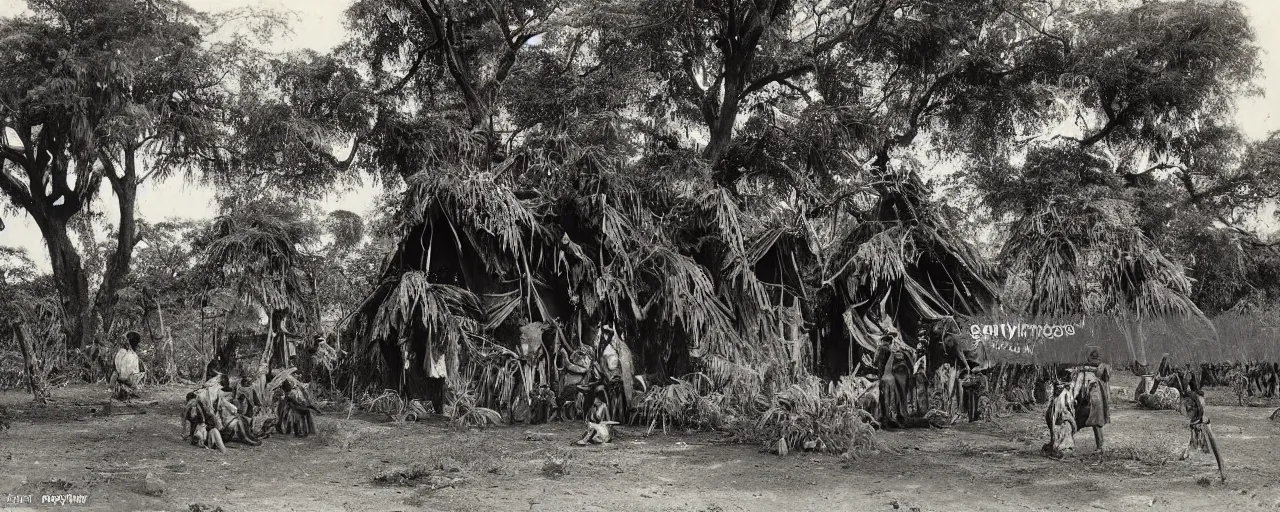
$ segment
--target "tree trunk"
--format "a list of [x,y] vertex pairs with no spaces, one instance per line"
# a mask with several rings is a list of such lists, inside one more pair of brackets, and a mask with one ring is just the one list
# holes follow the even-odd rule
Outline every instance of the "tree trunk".
[[53,278],[59,293],[66,319],[65,326],[69,350],[90,346],[98,326],[90,300],[88,276],[84,270],[81,257],[73,245],[69,235],[67,221],[55,216],[33,215],[45,241],[49,253]]
[[107,263],[102,283],[95,297],[94,309],[105,333],[109,333],[113,326],[115,309],[118,302],[118,293],[130,271],[133,251],[139,240],[135,216],[138,181],[136,177],[135,161],[136,156],[133,150],[125,150],[124,155],[123,177],[116,178],[113,166],[108,166],[106,172],[116,196],[120,222],[116,235],[116,246]]
[[312,287],[311,291],[313,299],[314,320],[313,320],[317,328],[316,333],[321,335],[322,331],[320,327],[322,324],[322,309],[319,291],[319,283],[315,273],[312,273],[311,284],[312,282]]
[[40,404],[46,404],[49,398],[49,394],[44,372],[41,363],[36,357],[30,333],[25,323],[21,321],[16,321],[11,324],[17,343],[20,348],[24,362],[24,369],[28,378],[28,387],[33,396],[33,402]]
[[[108,263],[101,286],[95,298],[91,295],[88,275],[83,265],[83,259],[72,243],[68,230],[70,219],[79,212],[82,199],[78,197],[66,198],[64,204],[53,204],[55,198],[22,198],[14,201],[24,208],[36,222],[46,243],[49,254],[52,272],[67,320],[65,324],[68,349],[78,349],[91,345],[100,328],[110,329],[119,290],[128,274],[133,249],[137,242],[135,214],[137,185],[133,151],[126,151],[123,176],[117,176],[113,165],[108,165],[105,174],[112,183],[117,199],[121,221],[117,234],[117,246]],[[89,172],[85,164],[77,164],[78,172]]]
[[1139,360],[1138,355],[1133,342],[1133,338],[1130,331],[1128,323],[1122,319],[1116,322],[1117,326],[1120,330],[1124,337],[1129,351],[1129,355],[1132,360],[1136,360],[1145,365],[1149,363],[1144,359]]
[[[726,73],[723,96],[713,124],[708,127],[710,131],[710,138],[704,154],[713,169],[717,167],[727,151],[732,141],[733,132],[740,109],[739,97],[744,86],[743,77],[732,72]],[[717,174],[725,180],[736,175],[736,170],[721,170]]]
[[264,368],[268,373],[272,368],[272,360],[274,353],[276,333],[275,320],[275,314],[273,311],[269,316],[269,323],[264,346],[264,350],[260,358],[259,367]]
[[[156,353],[163,353],[167,355],[164,371],[165,377],[171,380],[177,375],[175,355],[173,348],[172,338],[169,334],[165,326],[162,307],[151,290],[145,288],[142,290],[144,301],[144,315],[147,319],[147,324],[152,346],[163,346],[164,350]],[[151,311],[155,312],[158,325],[158,331],[150,320]]]

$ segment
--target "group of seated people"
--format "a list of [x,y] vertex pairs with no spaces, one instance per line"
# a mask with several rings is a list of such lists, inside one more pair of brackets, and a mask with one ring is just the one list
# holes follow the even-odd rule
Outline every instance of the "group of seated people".
[[[259,445],[261,438],[268,437],[272,428],[277,433],[305,437],[316,432],[312,415],[320,412],[314,405],[304,385],[293,375],[294,369],[274,370],[260,368],[256,371],[241,369],[238,377],[216,373],[201,386],[186,395],[183,417],[184,426],[188,429],[183,439],[190,438],[191,444],[225,451],[224,441],[238,441],[253,446]],[[117,350],[113,362],[113,372],[108,381],[112,386],[112,399],[128,401],[141,397],[140,385],[145,374],[138,352],[141,336],[132,330],[126,334],[127,346]],[[274,400],[277,405],[275,415],[264,420],[260,428],[255,428],[255,418],[262,409]]]
[[[261,438],[269,437],[272,430],[280,434],[292,433],[298,437],[305,437],[316,432],[312,415],[320,412],[313,404],[304,387],[292,374],[292,370],[271,371],[255,377],[247,373],[239,378],[219,374],[205,382],[203,386],[187,394],[183,418],[188,428],[187,436],[193,445],[225,450],[224,441],[238,441],[253,446],[259,445]],[[277,404],[275,415],[264,420],[259,429],[255,427],[255,417],[274,396]]]

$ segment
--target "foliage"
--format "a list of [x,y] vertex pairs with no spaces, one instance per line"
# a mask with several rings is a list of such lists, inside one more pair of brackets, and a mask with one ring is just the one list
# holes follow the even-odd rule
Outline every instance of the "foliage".
[[215,219],[210,226],[205,244],[201,244],[203,264],[214,276],[213,284],[231,289],[241,299],[255,303],[266,309],[287,308],[296,312],[304,311],[308,284],[303,275],[303,256],[298,247],[318,235],[318,229],[306,219],[300,204],[281,201],[277,198],[262,198],[239,203],[234,200],[222,210],[227,213]]
[[365,407],[370,411],[385,414],[392,423],[400,423],[417,421],[427,416],[427,411],[419,401],[402,398],[393,390],[384,390],[382,394],[372,398],[365,403]]
[[670,428],[678,427],[702,429],[722,427],[724,413],[722,409],[723,395],[715,392],[706,377],[700,374],[694,374],[681,379],[675,379],[669,384],[653,386],[641,397],[634,413],[636,422],[649,424],[650,432],[659,424],[666,433]]
[[452,419],[453,424],[459,427],[478,427],[482,428],[502,423],[502,415],[496,411],[477,405],[477,395],[473,379],[453,379],[448,388],[445,409],[446,414]]
[[64,326],[65,318],[56,298],[56,291],[50,276],[37,274],[33,263],[23,249],[0,246],[0,320],[0,371],[0,389],[26,387],[27,375],[13,322],[23,322],[31,339],[33,357],[40,362],[38,369],[56,385],[81,375],[74,373],[74,354],[67,354]]
[[[28,3],[28,11],[0,19],[0,65],[8,70],[0,82],[0,124],[7,135],[16,134],[17,142],[0,148],[0,187],[7,207],[23,211],[37,222],[49,249],[54,280],[67,315],[70,347],[88,346],[101,330],[111,332],[119,293],[130,271],[132,254],[140,235],[135,217],[140,183],[182,171],[216,171],[226,127],[233,90],[225,78],[233,74],[251,42],[244,33],[234,33],[222,43],[205,40],[221,20],[196,12],[180,1],[137,2],[125,0],[88,3],[72,0]],[[104,184],[110,184],[119,220],[106,262],[98,261],[91,235],[91,208]],[[68,235],[77,228],[89,257],[86,262]],[[99,267],[104,269],[97,291],[89,289]]]
[[876,437],[873,426],[874,420],[869,412],[858,406],[858,396],[846,393],[828,393],[816,378],[795,384],[771,397],[766,410],[760,415],[753,428],[746,432],[748,438],[762,442],[766,447],[785,446],[787,450],[813,450],[824,452],[856,455],[864,451],[883,451],[888,449]]
[[[123,299],[122,323],[141,324],[157,309],[190,311],[204,307],[182,297],[217,288],[267,309],[287,306],[315,332],[339,331],[356,350],[323,355],[339,381],[365,388],[376,367],[387,387],[421,379],[442,355],[451,381],[451,414],[461,425],[490,425],[498,413],[480,406],[508,399],[513,380],[506,334],[532,320],[552,326],[551,345],[571,349],[609,322],[627,339],[642,372],[661,381],[635,403],[637,417],[653,424],[716,427],[732,416],[764,417],[755,428],[802,448],[809,442],[846,452],[865,426],[862,417],[839,408],[853,399],[823,392],[808,381],[814,368],[833,380],[868,362],[878,335],[897,330],[912,342],[918,326],[983,315],[1005,306],[1039,317],[1103,316],[1139,323],[1270,306],[1277,297],[1276,248],[1242,226],[1242,215],[1276,198],[1278,139],[1249,143],[1228,120],[1238,95],[1249,92],[1259,63],[1254,36],[1239,3],[956,0],[549,1],[358,0],[347,11],[350,36],[335,52],[266,55],[242,36],[217,45],[198,40],[210,19],[174,3],[172,21],[139,4],[113,3],[98,27],[113,44],[138,43],[119,55],[71,39],[74,27],[51,13],[86,16],[75,2],[63,2],[2,25],[34,56],[64,44],[74,58],[50,69],[33,65],[3,82],[35,92],[6,123],[28,130],[43,111],[68,117],[51,174],[79,166],[114,180],[133,150],[154,158],[158,174],[192,168],[225,193],[219,217],[206,225],[144,225],[136,279],[127,279],[134,236],[122,222],[105,257],[103,313]],[[319,214],[309,202],[323,190],[371,178],[389,190],[373,219],[342,211]],[[976,222],[993,229],[999,254],[984,256],[973,236]],[[96,97],[88,78],[105,80],[111,101],[84,108],[67,98]],[[931,166],[959,166],[947,190],[923,176]],[[1124,328],[1131,355],[1146,357],[1141,331]],[[65,299],[80,286],[55,266],[55,281]],[[0,177],[19,178],[7,170],[33,163],[14,152]],[[975,208],[956,206],[955,195],[971,196]],[[811,344],[784,339],[804,330]],[[409,406],[397,388],[398,416]]]
[[[1163,242],[1169,219],[1178,216],[1169,203],[1201,204],[1200,186],[1233,182],[1233,155],[1239,154],[1240,136],[1225,122],[1237,93],[1245,92],[1257,69],[1257,50],[1245,15],[1238,3],[1207,4],[1153,2],[1117,10],[1064,5],[1063,11],[1044,14],[1059,24],[1051,34],[1062,43],[1034,65],[1053,64],[1040,72],[1059,81],[1054,87],[1034,82],[1008,84],[1040,91],[1047,107],[1031,111],[1040,121],[1022,126],[1026,136],[972,153],[971,173],[995,216],[1012,224],[1002,257],[1012,273],[1030,281],[1032,293],[1027,308],[1033,315],[1060,316],[1083,313],[1106,313],[1143,318],[1168,315],[1198,315],[1200,311],[1191,300],[1192,290],[1182,268],[1161,251],[1172,247]],[[1214,228],[1202,221],[1196,231],[1210,235]],[[1190,208],[1192,216],[1205,215]]]
[[570,463],[572,459],[572,453],[562,448],[554,451],[549,450],[545,455],[545,459],[541,468],[541,473],[548,478],[559,478],[570,474]]

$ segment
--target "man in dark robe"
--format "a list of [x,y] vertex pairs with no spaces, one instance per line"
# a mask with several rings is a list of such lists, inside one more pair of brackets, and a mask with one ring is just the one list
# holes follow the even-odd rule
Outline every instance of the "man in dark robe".
[[1076,392],[1076,423],[1080,428],[1092,427],[1094,433],[1097,450],[1101,462],[1104,445],[1103,427],[1109,423],[1109,385],[1111,366],[1101,361],[1099,347],[1090,346],[1088,360],[1084,366],[1073,369],[1074,377],[1073,386]]
[[880,422],[885,427],[902,427],[908,415],[907,405],[911,386],[911,376],[914,364],[908,348],[891,335],[881,337],[875,360],[876,366],[880,371]]
[[1170,362],[1168,353],[1163,353],[1158,369],[1157,376],[1161,378],[1165,378],[1173,374],[1175,370]]
[[963,403],[969,423],[983,418],[981,407],[981,398],[987,395],[988,379],[983,370],[974,370],[969,372],[962,377]]

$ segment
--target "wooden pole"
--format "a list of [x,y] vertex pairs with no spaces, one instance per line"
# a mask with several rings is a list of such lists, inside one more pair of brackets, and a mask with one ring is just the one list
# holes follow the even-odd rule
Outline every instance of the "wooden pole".
[[28,387],[33,396],[33,402],[40,404],[47,404],[49,397],[48,387],[39,361],[31,344],[31,335],[24,321],[16,321],[11,324],[17,342],[20,348],[24,361],[24,369],[28,378]]
[[1145,361],[1147,357],[1145,343],[1145,334],[1143,328],[1143,322],[1140,316],[1137,320],[1136,325],[1137,338],[1136,342],[1140,356]]

